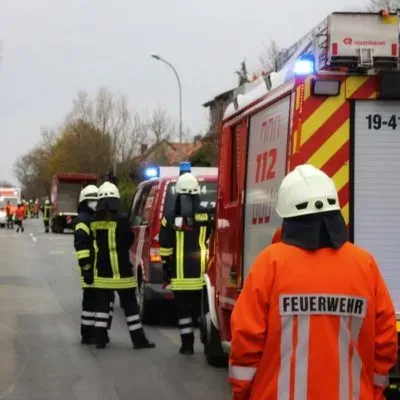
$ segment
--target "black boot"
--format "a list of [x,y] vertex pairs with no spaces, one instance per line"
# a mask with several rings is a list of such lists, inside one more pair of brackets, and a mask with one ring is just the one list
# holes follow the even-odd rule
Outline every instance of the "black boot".
[[89,337],[83,336],[81,339],[81,344],[87,345],[91,345],[96,344],[96,341],[94,337]]
[[191,334],[187,334],[181,335],[182,343],[179,353],[185,355],[193,355],[194,353],[194,335],[192,332]]
[[193,355],[194,353],[194,351],[193,346],[190,346],[182,344],[181,349],[180,347],[179,353],[185,355]]
[[107,332],[105,329],[101,328],[96,328],[94,329],[95,335],[95,340],[96,348],[98,349],[102,349],[106,348],[107,342]]
[[143,330],[142,328],[135,331],[131,331],[130,333],[133,344],[133,348],[138,350],[140,349],[144,349],[155,348],[155,344],[154,343],[149,341],[145,335]]

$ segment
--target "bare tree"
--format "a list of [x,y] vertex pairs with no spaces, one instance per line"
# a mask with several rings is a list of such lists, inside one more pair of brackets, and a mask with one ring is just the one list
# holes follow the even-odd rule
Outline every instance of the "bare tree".
[[259,57],[259,61],[262,67],[265,71],[268,71],[274,68],[275,59],[276,59],[280,51],[280,49],[276,42],[277,41],[272,40],[268,45],[264,44],[263,46],[264,48],[262,52]]
[[70,123],[78,119],[88,123],[95,127],[99,131],[110,136],[110,160],[114,167],[118,164],[126,162],[136,154],[147,132],[147,123],[136,113],[130,110],[127,98],[121,94],[114,94],[105,88],[101,88],[93,99],[85,92],[79,92],[73,103],[73,110],[68,114],[66,122]]
[[368,12],[369,11],[378,11],[382,9],[388,9],[392,11],[394,11],[400,9],[400,0],[369,0],[367,7]]
[[149,119],[148,124],[148,128],[149,132],[155,139],[156,144],[160,143],[161,141],[165,139],[169,140],[173,137],[176,130],[176,125],[175,125],[165,109],[158,105],[156,109],[152,113],[151,117]]
[[241,63],[240,68],[239,70],[235,71],[235,73],[238,77],[238,86],[241,86],[246,83],[249,82],[247,69],[246,62],[244,59]]

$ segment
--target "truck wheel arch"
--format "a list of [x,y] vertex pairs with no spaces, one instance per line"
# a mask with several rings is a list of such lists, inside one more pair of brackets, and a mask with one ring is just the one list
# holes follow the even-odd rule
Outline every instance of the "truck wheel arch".
[[206,285],[207,294],[207,298],[209,307],[210,317],[213,324],[218,331],[219,329],[218,319],[217,317],[215,301],[215,288],[211,283],[210,277],[206,274],[205,273],[204,277]]

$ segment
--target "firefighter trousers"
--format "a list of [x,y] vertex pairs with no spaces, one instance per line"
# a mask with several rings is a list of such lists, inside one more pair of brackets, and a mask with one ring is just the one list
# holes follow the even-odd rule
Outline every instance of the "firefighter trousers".
[[180,291],[174,291],[174,296],[175,310],[178,321],[182,345],[184,348],[193,349],[194,341],[194,327],[197,323],[198,319],[201,315],[203,292],[202,290],[182,290]]
[[45,232],[48,233],[49,231],[49,225],[50,221],[48,220],[44,220],[43,223],[44,221]]
[[95,312],[94,331],[97,344],[101,346],[105,344],[107,340],[107,328],[109,327],[110,319],[110,305],[113,301],[114,291],[118,293],[120,300],[121,306],[124,310],[128,328],[133,345],[137,346],[147,342],[141,322],[134,288],[116,290],[110,289],[96,289],[96,299]]
[[84,288],[83,291],[82,305],[81,322],[81,336],[83,341],[89,341],[93,336],[93,330],[95,322],[95,316],[96,294],[96,289],[92,288]]

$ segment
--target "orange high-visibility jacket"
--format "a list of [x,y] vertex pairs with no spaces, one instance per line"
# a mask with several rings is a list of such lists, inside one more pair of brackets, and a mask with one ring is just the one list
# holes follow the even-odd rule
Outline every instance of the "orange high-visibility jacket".
[[369,253],[348,242],[338,250],[327,248],[314,251],[308,251],[282,242],[267,247],[256,259],[247,278],[231,317],[232,335],[229,376],[234,400],[374,400],[383,399],[382,393],[388,382],[388,372],[397,360],[397,339],[395,311],[388,291],[374,259]]

